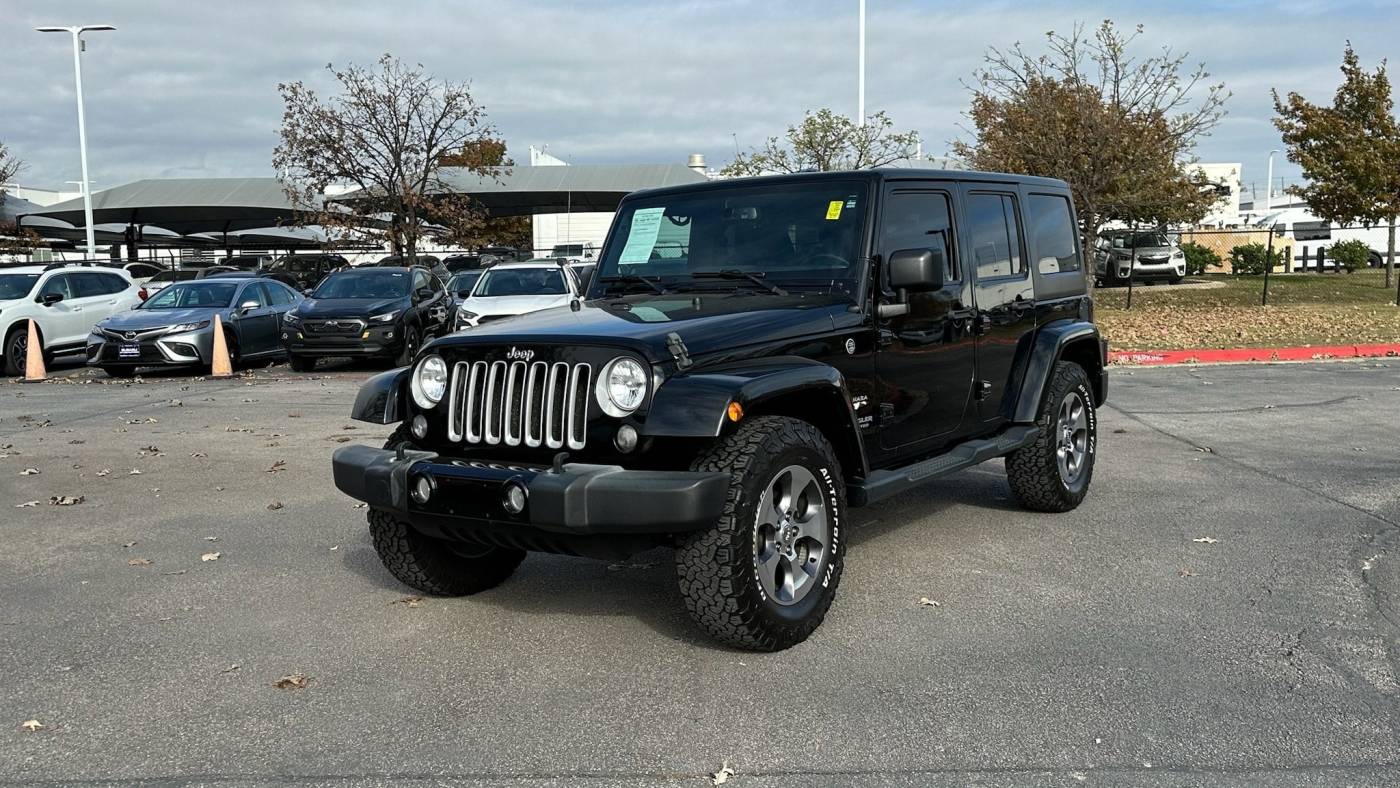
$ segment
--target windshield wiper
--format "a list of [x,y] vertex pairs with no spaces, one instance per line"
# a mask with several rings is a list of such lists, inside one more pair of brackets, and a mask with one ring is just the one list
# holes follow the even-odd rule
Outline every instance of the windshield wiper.
[[786,296],[787,292],[773,283],[766,281],[764,273],[749,272],[733,269],[726,269],[718,271],[704,271],[692,273],[692,278],[697,279],[708,278],[732,280],[745,279],[764,289],[773,295]]
[[605,284],[624,283],[641,283],[646,285],[659,294],[665,294],[668,292],[666,288],[660,284],[658,280],[635,274],[620,274],[616,275],[601,277],[599,281]]

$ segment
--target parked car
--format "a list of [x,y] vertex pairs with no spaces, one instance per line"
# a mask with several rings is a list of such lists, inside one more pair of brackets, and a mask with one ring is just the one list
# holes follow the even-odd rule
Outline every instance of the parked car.
[[[425,346],[411,367],[381,374],[363,385],[351,415],[363,421],[398,425],[383,448],[347,445],[332,454],[333,482],[366,505],[372,542],[388,572],[422,593],[460,597],[503,583],[530,550],[618,559],[657,546],[673,547],[678,589],[693,620],[714,638],[735,647],[773,652],[803,641],[818,627],[837,594],[849,538],[849,506],[863,506],[990,459],[1003,456],[1011,492],[1026,509],[1051,512],[1073,511],[1088,493],[1096,456],[1096,409],[1106,397],[1106,348],[1093,321],[1070,189],[1063,181],[989,173],[954,173],[900,168],[727,180],[631,193],[618,208],[587,300],[456,333]],[[475,293],[515,266],[486,271]]]
[[280,359],[285,353],[278,337],[283,315],[301,302],[303,296],[284,284],[272,280],[235,275],[216,276],[172,284],[135,308],[97,322],[87,340],[87,364],[101,368],[111,377],[131,377],[142,367],[209,367],[213,362],[214,315],[220,316],[231,361],[236,365]]
[[166,270],[156,274],[145,281],[140,287],[139,296],[141,300],[145,300],[167,286],[176,282],[196,280],[205,276],[208,269],[198,268],[187,268],[175,270]]
[[489,255],[469,254],[447,256],[442,261],[443,266],[450,274],[455,275],[464,271],[471,271],[480,269],[499,262],[498,258]]
[[439,281],[425,268],[417,266],[407,268],[371,266],[342,270],[328,276],[306,300],[284,317],[280,336],[294,371],[312,371],[318,359],[326,357],[354,357],[387,358],[399,364],[409,363],[423,342],[450,331],[452,301]]
[[596,256],[596,250],[592,243],[567,243],[565,244],[558,244],[554,246],[549,256],[556,259],[561,258],[574,262],[592,261]]
[[455,323],[458,329],[475,326],[483,323],[562,305],[582,296],[583,292],[572,270],[560,261],[551,259],[499,264],[484,271],[469,294],[459,305]]
[[[444,283],[451,278],[452,273],[438,257],[430,255],[418,255],[416,264],[426,269]],[[388,256],[370,265],[377,267],[404,267],[408,264],[403,256]]]
[[521,250],[510,246],[494,245],[482,247],[477,250],[480,255],[493,257],[500,261],[522,261],[530,259],[534,256],[527,250]]
[[1180,283],[1186,274],[1185,256],[1178,244],[1161,231],[1108,231],[1100,234],[1095,251],[1095,278],[1099,286],[1111,286],[1128,283],[1130,270],[1133,281],[1145,282],[1166,280],[1173,284]]
[[313,289],[329,274],[349,265],[347,259],[338,254],[295,254],[281,257],[259,270],[262,274],[269,277],[276,277],[285,282],[289,276],[295,283],[295,288],[302,291]]
[[219,259],[218,265],[229,266],[245,270],[258,270],[269,266],[277,260],[276,255],[255,255],[239,254],[241,255],[226,256]]
[[57,263],[46,265],[28,265],[0,267],[0,325],[3,329],[3,372],[10,376],[24,373],[28,343],[28,319],[34,320],[45,357],[82,352],[85,338],[95,322],[135,306],[141,302],[137,287],[124,270],[88,265],[68,265]]
[[217,271],[206,273],[205,278],[217,277],[222,278],[267,278],[281,283],[294,290],[298,290],[300,282],[296,277],[291,275],[284,270],[270,271],[262,269],[251,270],[224,266],[219,266]]
[[[1305,206],[1290,206],[1275,210],[1254,220],[1250,225],[1261,229],[1275,228],[1284,235],[1276,241],[1276,246],[1290,245],[1294,250],[1294,260],[1289,262],[1286,270],[1317,268],[1316,258],[1302,259],[1302,250],[1306,246],[1313,255],[1317,249],[1329,247],[1338,242],[1352,240],[1362,241],[1369,249],[1368,266],[1372,268],[1384,267],[1389,245],[1388,237],[1389,223],[1381,222],[1369,228],[1357,223],[1343,225],[1320,219]],[[1324,270],[1336,269],[1335,262],[1326,257],[1321,265]]]
[[591,278],[596,269],[596,262],[591,262],[587,263],[570,263],[568,266],[575,278],[578,284],[579,293],[586,293],[589,289]]
[[168,270],[163,267],[149,263],[139,262],[127,262],[120,267],[125,270],[134,283],[139,286],[143,285],[151,278]]

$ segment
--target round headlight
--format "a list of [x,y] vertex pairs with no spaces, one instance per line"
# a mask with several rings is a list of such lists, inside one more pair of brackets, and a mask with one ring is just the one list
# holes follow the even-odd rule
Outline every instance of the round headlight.
[[446,392],[448,377],[446,362],[439,356],[433,355],[425,358],[420,362],[411,379],[411,391],[415,402],[423,409],[433,408],[441,400]]
[[598,379],[597,396],[600,405],[604,412],[615,417],[623,417],[635,411],[642,403],[646,396],[648,375],[646,369],[636,360],[626,357],[619,357],[608,363]]

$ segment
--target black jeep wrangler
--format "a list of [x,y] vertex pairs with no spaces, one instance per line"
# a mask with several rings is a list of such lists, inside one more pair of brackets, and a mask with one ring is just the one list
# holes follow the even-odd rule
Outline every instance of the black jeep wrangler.
[[730,180],[634,193],[621,203],[585,301],[488,324],[438,339],[422,349],[413,366],[384,373],[365,384],[354,405],[355,419],[399,426],[383,450],[348,445],[333,454],[335,484],[367,504],[372,541],[390,573],[413,588],[436,595],[468,595],[502,583],[530,550],[618,559],[659,545],[673,546],[680,590],[693,619],[718,640],[742,648],[774,651],[801,642],[820,625],[841,577],[849,506],[861,506],[1001,455],[1012,490],[1024,507],[1062,513],[1078,506],[1090,484],[1096,453],[1096,407],[1105,401],[1105,346],[1095,326],[1070,192],[1062,181],[1017,176],[899,169]]

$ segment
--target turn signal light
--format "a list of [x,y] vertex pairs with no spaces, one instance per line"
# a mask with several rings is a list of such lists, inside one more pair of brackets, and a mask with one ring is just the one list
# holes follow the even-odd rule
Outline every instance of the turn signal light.
[[737,423],[743,418],[744,414],[742,406],[736,401],[732,401],[728,406],[727,411],[727,417],[733,422]]

